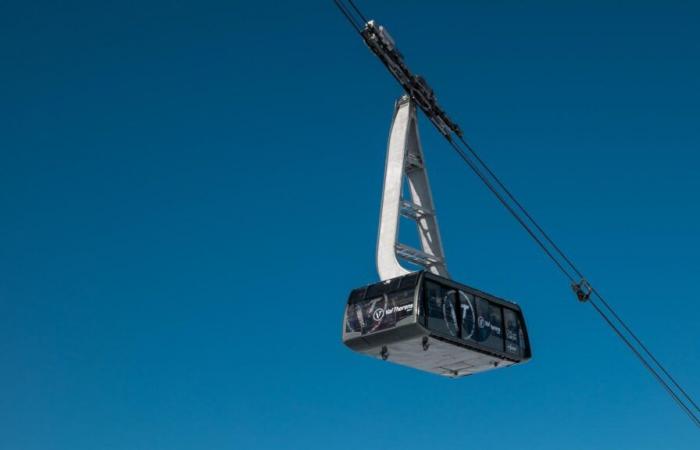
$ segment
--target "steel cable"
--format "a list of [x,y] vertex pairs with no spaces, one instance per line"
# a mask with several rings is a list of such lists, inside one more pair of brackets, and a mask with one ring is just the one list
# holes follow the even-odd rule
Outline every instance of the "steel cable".
[[[461,136],[458,137],[467,149],[503,191],[523,213],[541,234],[544,239],[550,244],[556,253],[560,255],[573,271],[577,274],[580,279],[585,279],[584,275],[539,224],[484,161],[470,144]],[[700,408],[690,396],[667,370],[657,359],[641,340],[631,329],[599,292],[595,287],[591,286],[594,294],[609,311],[622,327],[651,359],[654,363],[666,376],[682,394],[693,406],[696,410],[700,412]]]

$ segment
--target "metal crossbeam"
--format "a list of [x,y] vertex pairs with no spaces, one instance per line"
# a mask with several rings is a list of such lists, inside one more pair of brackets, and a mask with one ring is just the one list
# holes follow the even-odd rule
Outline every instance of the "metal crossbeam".
[[425,208],[410,201],[402,200],[401,203],[401,208],[400,212],[402,216],[415,220],[418,220],[423,217],[430,215],[434,215],[433,211],[427,208]]
[[397,243],[395,246],[397,256],[407,261],[428,268],[440,264],[444,264],[443,260],[434,256],[401,243]]

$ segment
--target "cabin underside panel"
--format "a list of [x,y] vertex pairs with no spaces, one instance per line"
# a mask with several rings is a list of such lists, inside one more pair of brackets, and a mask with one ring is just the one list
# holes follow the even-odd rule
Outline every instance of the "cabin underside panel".
[[[511,366],[514,362],[479,352],[470,350],[444,341],[429,337],[427,343],[427,350],[424,350],[424,344],[422,336],[401,341],[386,346],[386,360],[398,364],[403,365],[449,377],[461,377],[492,369]],[[382,346],[363,351],[363,353],[382,359]]]

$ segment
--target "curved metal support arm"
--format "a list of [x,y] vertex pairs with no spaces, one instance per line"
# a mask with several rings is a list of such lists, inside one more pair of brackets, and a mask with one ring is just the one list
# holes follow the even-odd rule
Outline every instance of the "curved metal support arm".
[[[401,260],[420,266],[440,276],[449,277],[447,270],[430,187],[418,130],[416,109],[412,99],[404,94],[396,103],[388,144],[377,247],[377,267],[380,279],[386,280],[414,272],[401,265]],[[399,225],[401,216],[415,221],[422,249],[415,249],[399,242]],[[410,198],[402,197],[404,178],[408,184]]]

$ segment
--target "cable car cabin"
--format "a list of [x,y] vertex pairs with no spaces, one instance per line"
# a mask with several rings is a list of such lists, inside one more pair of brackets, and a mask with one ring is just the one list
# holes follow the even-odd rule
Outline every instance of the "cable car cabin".
[[422,370],[450,377],[459,377],[524,362],[531,358],[530,346],[523,315],[518,305],[425,271],[422,271],[352,290],[347,304],[344,319],[343,342],[352,350]]

